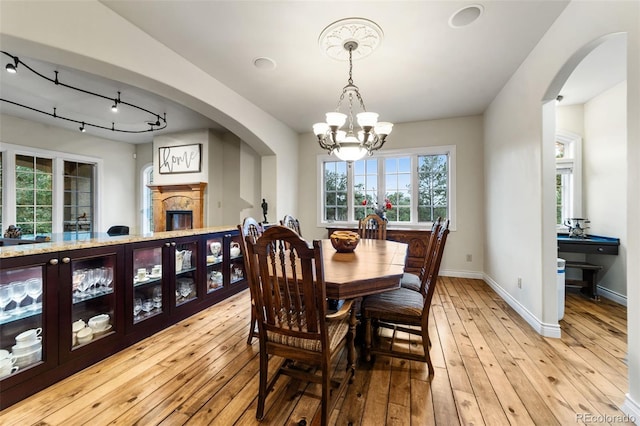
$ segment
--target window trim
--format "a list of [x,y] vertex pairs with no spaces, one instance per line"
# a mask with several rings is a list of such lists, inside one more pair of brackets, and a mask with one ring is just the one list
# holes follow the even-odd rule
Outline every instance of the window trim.
[[[560,142],[570,147],[569,151],[573,156],[569,158],[555,158],[555,164],[556,176],[559,169],[571,168],[572,184],[570,201],[571,205],[571,211],[570,215],[573,217],[583,217],[582,188],[582,136],[565,130],[557,130],[554,142]],[[557,232],[567,232],[567,227],[561,224],[556,224],[556,228]]]
[[[429,155],[448,154],[449,164],[448,187],[449,191],[448,206],[450,225],[452,231],[456,230],[456,165],[457,161],[456,154],[456,145],[441,145],[424,147],[399,149],[378,151],[371,157],[381,159],[389,157],[411,156],[412,170],[417,170],[416,155]],[[324,182],[323,163],[327,161],[341,161],[336,157],[325,153],[317,155],[316,168],[318,200],[316,214],[316,226],[321,228],[334,227],[341,227],[350,228],[357,227],[358,223],[353,219],[353,206],[348,205],[348,221],[323,222],[324,198]],[[397,229],[424,229],[431,226],[431,222],[421,223],[414,222],[403,224],[389,224],[390,228]],[[353,165],[347,165],[347,176],[348,182],[353,182]],[[348,184],[347,191],[348,202],[351,203],[353,199],[353,186]],[[417,200],[417,185],[412,185],[412,199]],[[417,204],[412,204],[412,216],[417,218]],[[383,187],[380,183],[380,179],[384,179],[379,174],[379,188]]]
[[[16,168],[15,155],[25,155],[53,159],[53,188],[52,201],[53,205],[52,220],[52,234],[63,234],[64,180],[64,161],[75,161],[95,164],[96,170],[94,178],[94,186],[95,190],[94,199],[95,210],[94,215],[94,231],[102,228],[101,200],[103,176],[103,162],[100,158],[32,147],[5,143],[1,143],[0,151],[3,156],[3,184],[5,189],[3,193],[3,213],[2,224],[16,224],[15,172]],[[11,191],[7,191],[6,188],[15,188]]]

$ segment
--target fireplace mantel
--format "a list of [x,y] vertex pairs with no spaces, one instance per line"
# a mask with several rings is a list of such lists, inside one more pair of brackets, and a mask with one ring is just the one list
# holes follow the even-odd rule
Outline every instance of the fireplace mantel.
[[189,210],[193,212],[193,228],[202,228],[204,225],[203,209],[204,211],[204,191],[206,186],[206,182],[198,182],[196,183],[186,183],[166,185],[148,185],[152,192],[154,227],[154,232],[159,232],[166,231],[166,211],[177,210],[185,211]]

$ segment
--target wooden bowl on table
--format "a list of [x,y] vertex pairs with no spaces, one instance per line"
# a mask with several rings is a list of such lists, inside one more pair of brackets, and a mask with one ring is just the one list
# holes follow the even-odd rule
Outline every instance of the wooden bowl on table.
[[330,237],[331,242],[336,251],[342,253],[346,253],[353,252],[357,246],[360,240],[360,237],[358,233],[351,231],[334,231]]

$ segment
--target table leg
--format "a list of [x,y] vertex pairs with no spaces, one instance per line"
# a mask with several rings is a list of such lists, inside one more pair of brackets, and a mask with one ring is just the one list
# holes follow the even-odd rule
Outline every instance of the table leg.
[[357,320],[356,315],[356,311],[355,306],[356,306],[355,302],[351,309],[350,316],[350,322],[349,333],[351,334],[350,339],[351,344],[349,345],[348,352],[348,364],[351,368],[353,375],[355,372],[355,366],[356,368],[355,362],[356,358],[355,343]]

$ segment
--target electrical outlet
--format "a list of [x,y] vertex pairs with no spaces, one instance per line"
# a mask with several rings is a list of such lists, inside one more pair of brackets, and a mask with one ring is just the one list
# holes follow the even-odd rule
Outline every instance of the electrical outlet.
[[519,287],[521,290],[522,286],[522,278],[518,277],[517,282],[518,289]]
[[468,262],[472,262],[472,256],[471,254],[467,254],[466,257],[466,261]]

